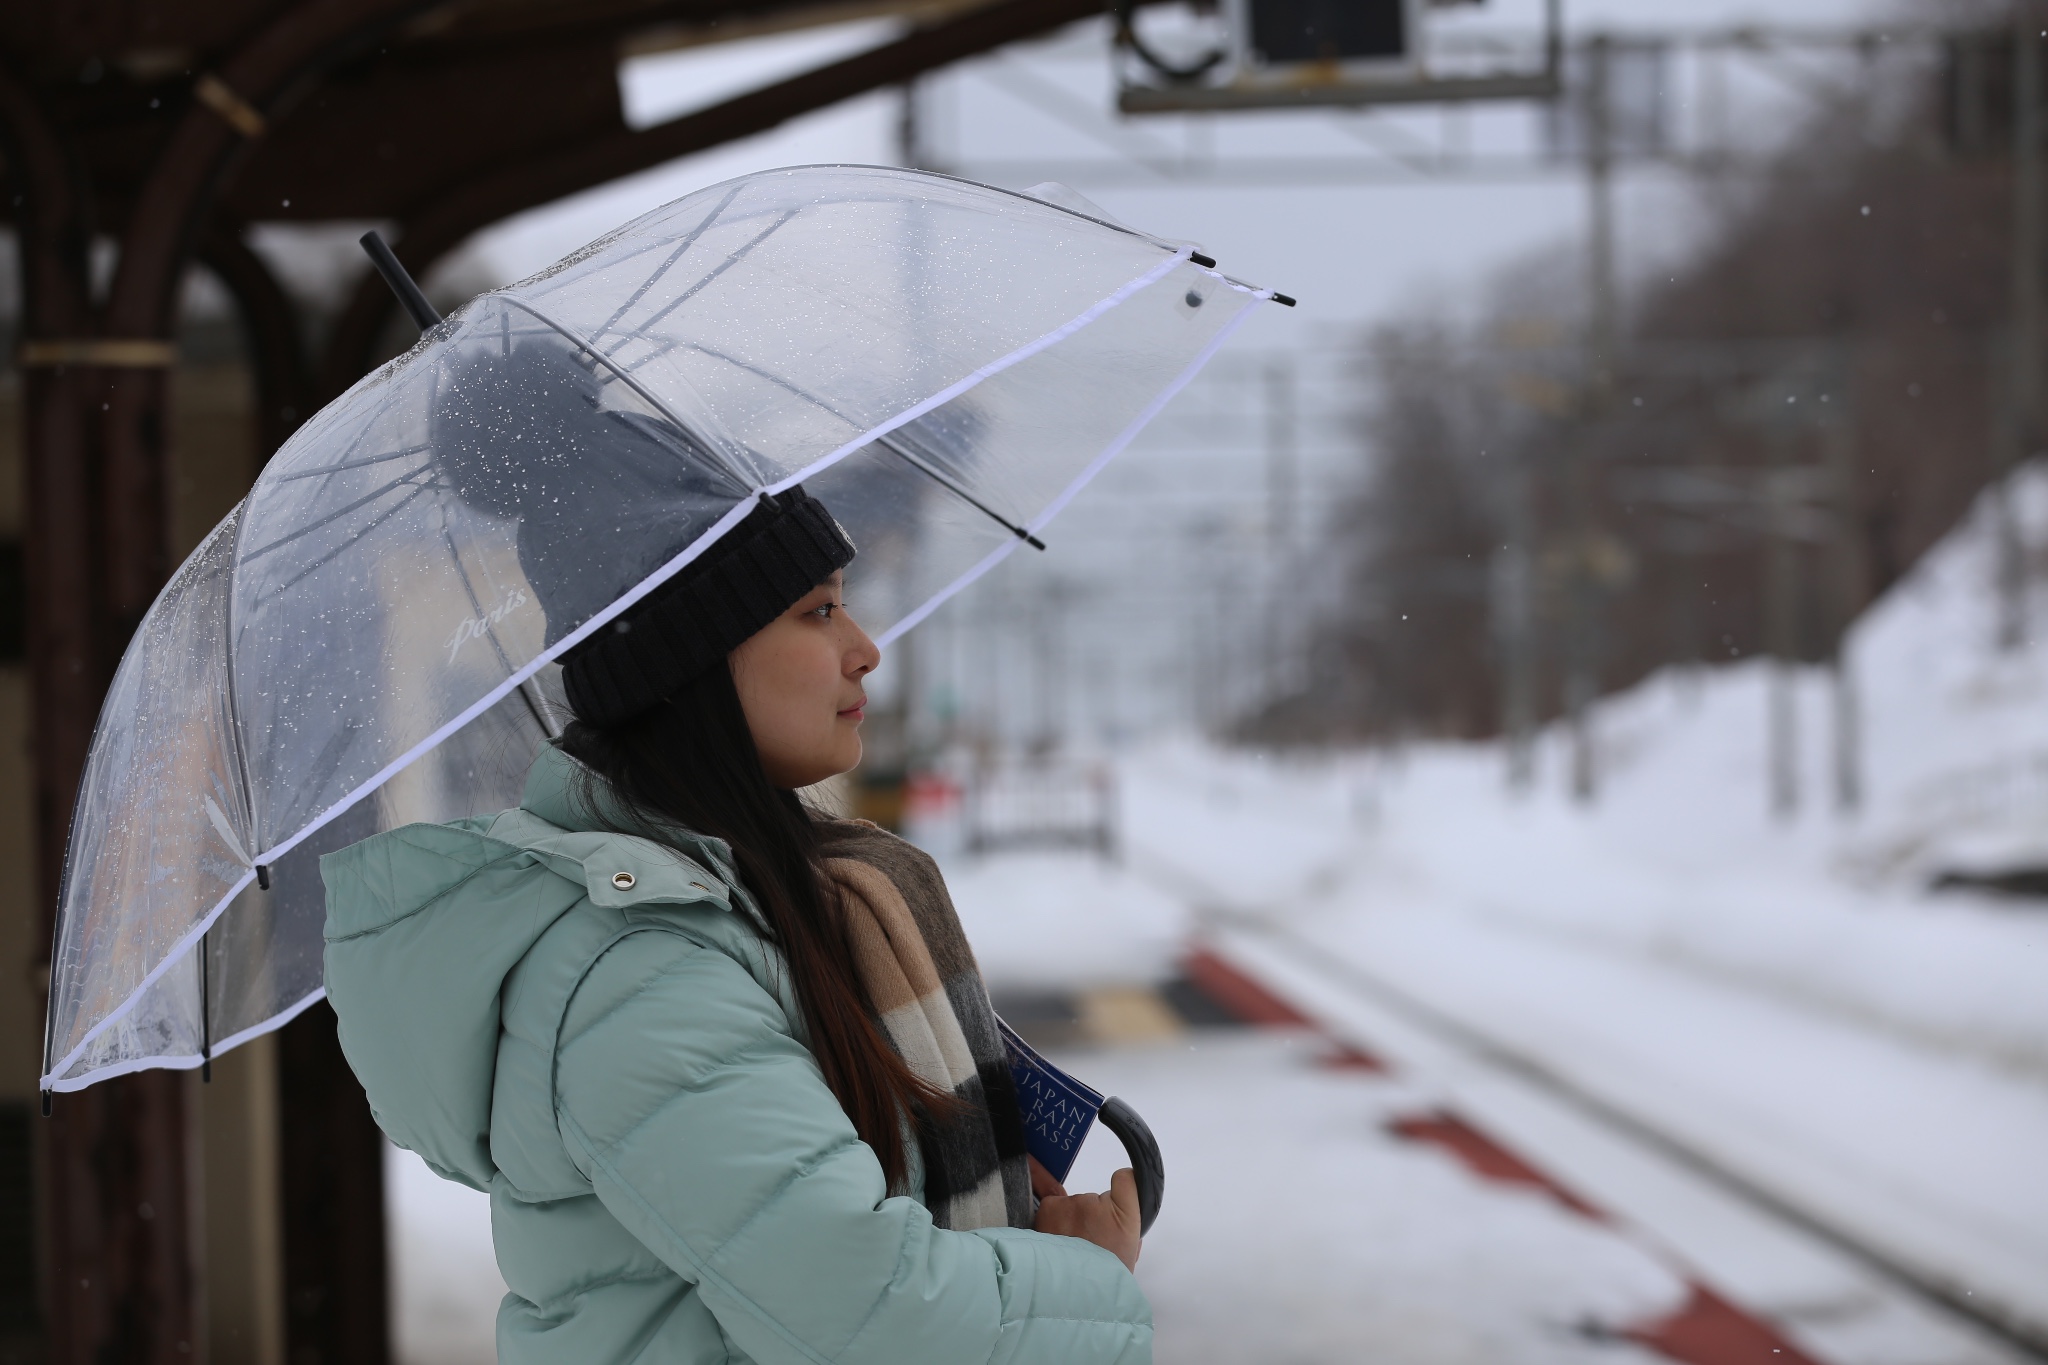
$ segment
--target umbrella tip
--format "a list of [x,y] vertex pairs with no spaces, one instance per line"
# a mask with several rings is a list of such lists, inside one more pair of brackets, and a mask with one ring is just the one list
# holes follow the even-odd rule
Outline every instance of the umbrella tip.
[[53,1096],[51,1090],[45,1088],[40,1091],[41,1115],[46,1119],[52,1117],[53,1107]]
[[360,238],[359,242],[376,269],[415,323],[423,333],[443,320],[377,230],[371,229]]

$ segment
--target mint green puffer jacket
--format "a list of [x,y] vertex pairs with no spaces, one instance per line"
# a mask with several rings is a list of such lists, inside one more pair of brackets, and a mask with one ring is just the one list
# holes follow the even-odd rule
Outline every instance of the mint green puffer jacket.
[[698,840],[687,857],[661,844],[597,830],[569,796],[574,762],[551,747],[533,767],[521,808],[449,825],[408,825],[323,858],[328,900],[325,975],[345,1051],[385,1132],[445,1176],[490,1193],[498,1262],[511,1291],[498,1313],[498,1355],[508,1365],[626,1362],[861,1362],[873,1365],[1134,1365],[1151,1360],[1150,1313],[1133,1277],[1112,1254],[1080,1240],[1012,1229],[937,1230],[916,1195],[887,1197],[879,1162],[857,1136],[805,1048],[798,1013],[721,842]]

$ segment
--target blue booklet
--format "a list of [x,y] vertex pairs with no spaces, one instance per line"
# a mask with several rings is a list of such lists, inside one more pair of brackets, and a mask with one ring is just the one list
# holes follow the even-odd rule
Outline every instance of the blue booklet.
[[1104,1101],[1104,1096],[1048,1062],[999,1017],[997,1021],[1005,1047],[1024,1122],[1028,1151],[1055,1179],[1064,1182]]

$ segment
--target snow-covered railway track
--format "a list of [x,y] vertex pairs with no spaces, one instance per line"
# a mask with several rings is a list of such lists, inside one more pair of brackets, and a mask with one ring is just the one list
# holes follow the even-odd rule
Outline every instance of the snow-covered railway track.
[[2024,1308],[1914,1259],[1764,1180],[1675,1125],[1592,1086],[1525,1046],[1271,920],[1211,912],[1214,949],[1339,1038],[1377,1052],[1438,1083],[1449,1101],[1577,1193],[1584,1194],[1697,1270],[1709,1283],[1788,1330],[1820,1360],[1849,1362],[2048,1362],[2048,1330]]

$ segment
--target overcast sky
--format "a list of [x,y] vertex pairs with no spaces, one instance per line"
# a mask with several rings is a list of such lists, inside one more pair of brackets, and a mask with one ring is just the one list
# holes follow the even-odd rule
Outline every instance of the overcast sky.
[[[1080,183],[1081,191],[1124,220],[1163,234],[1200,240],[1234,274],[1296,294],[1303,304],[1294,314],[1271,310],[1241,336],[1245,345],[1316,345],[1397,313],[1470,307],[1486,281],[1548,247],[1570,245],[1584,234],[1586,194],[1580,179],[1567,173],[1495,178],[1339,185],[1162,184],[1138,171],[1124,178]],[[479,238],[471,259],[502,280],[523,276],[632,216],[702,187],[754,170],[817,162],[895,163],[899,100],[890,92],[857,99],[747,140],[680,161],[508,221]],[[629,119],[648,124],[885,39],[887,27],[872,23],[639,59],[621,73]],[[1686,29],[1743,23],[1821,25],[1865,22],[1899,8],[1881,0],[1566,0],[1569,28]],[[926,113],[932,143],[961,142],[1028,153],[1056,146],[1070,154],[1101,148],[990,91],[971,63],[940,83]],[[1695,218],[1670,174],[1647,171],[1628,176],[1622,200],[1622,237],[1635,273],[1683,248]],[[1100,25],[1089,24],[1005,58],[1065,83],[1082,104],[1107,109],[1110,87]],[[1255,157],[1261,147],[1295,149],[1324,134],[1286,115],[1231,115],[1199,134]],[[1541,0],[1487,0],[1458,22],[1534,30]],[[1492,109],[1474,114],[1485,131],[1527,114]],[[1735,99],[1754,106],[1772,93],[1748,86]],[[1132,130],[1141,138],[1169,133],[1155,121]],[[1441,119],[1436,111],[1407,118]]]

